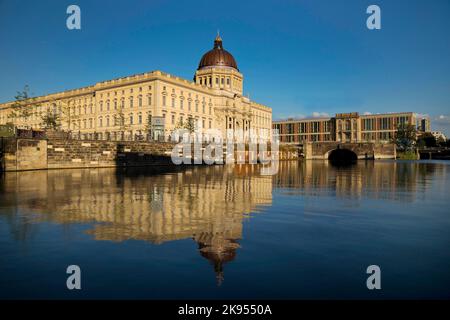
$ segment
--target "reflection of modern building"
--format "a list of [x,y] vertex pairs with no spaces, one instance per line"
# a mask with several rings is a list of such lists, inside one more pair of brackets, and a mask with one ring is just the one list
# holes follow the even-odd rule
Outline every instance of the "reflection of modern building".
[[330,195],[330,192],[339,199],[356,199],[365,198],[377,200],[387,200],[414,201],[419,180],[430,179],[429,175],[445,175],[445,169],[438,173],[439,167],[429,166],[426,171],[420,163],[412,164],[406,162],[402,163],[390,162],[369,162],[359,163],[349,168],[338,168],[328,162],[318,161],[306,161],[300,162],[286,161],[279,164],[279,173],[273,177],[273,187],[292,190],[306,197],[321,197]]
[[[15,201],[19,201],[21,205],[41,214],[38,219],[70,225],[72,223],[94,223],[88,232],[97,240],[124,241],[130,239],[147,241],[158,244],[163,242],[184,239],[193,239],[197,244],[201,256],[208,259],[213,266],[219,283],[223,280],[223,265],[234,259],[242,234],[243,220],[251,213],[272,203],[272,178],[259,175],[259,167],[243,166],[232,166],[197,167],[169,174],[150,175],[140,168],[125,174],[115,174],[114,169],[71,171],[25,172],[7,175],[5,188],[17,190]],[[30,196],[27,192],[29,184],[37,187],[39,191]],[[71,187],[79,184],[80,188]]]
[[416,114],[410,112],[386,114],[362,115],[356,112],[352,113],[344,113],[336,114],[335,117],[293,119],[274,121],[273,125],[273,129],[279,129],[280,141],[284,143],[323,142],[341,142],[345,143],[366,142],[387,142],[391,141],[399,125],[406,124],[416,124]]
[[94,85],[39,97],[24,104],[24,108],[30,108],[29,117],[11,118],[13,102],[0,104],[0,124],[14,122],[17,126],[39,128],[42,122],[42,116],[48,113],[55,113],[61,116],[63,129],[71,131],[86,139],[133,139],[137,136],[141,137],[148,132],[152,117],[162,117],[164,121],[164,133],[167,137],[175,127],[191,118],[197,128],[203,132],[208,129],[240,129],[246,131],[254,128],[257,133],[268,134],[271,128],[272,112],[270,108],[252,101],[243,95],[243,75],[239,70],[234,57],[224,49],[222,39],[218,35],[215,40],[213,49],[204,54],[201,59],[193,81],[186,80],[160,71],[149,72],[101,82]]

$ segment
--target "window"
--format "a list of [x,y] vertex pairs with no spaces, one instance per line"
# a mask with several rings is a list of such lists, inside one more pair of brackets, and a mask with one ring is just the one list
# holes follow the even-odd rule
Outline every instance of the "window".
[[108,99],[107,104],[107,111],[111,110],[110,109],[110,103]]
[[100,116],[99,121],[99,127],[102,127],[103,125],[103,121],[101,120],[103,120]]
[[166,96],[163,96],[162,99],[162,105],[165,106],[166,106]]
[[390,118],[381,118],[380,121],[380,126],[381,130],[388,130],[390,128],[391,120]]
[[370,131],[374,130],[375,126],[374,125],[374,119],[364,119],[363,122],[363,126],[365,131]]
[[172,107],[175,108],[175,98],[172,98]]
[[138,117],[138,123],[141,124],[142,124],[142,114],[139,114]]
[[152,96],[150,95],[148,95],[148,105],[150,106],[152,103]]
[[205,113],[205,105],[203,102],[202,107],[202,112]]
[[134,114],[130,114],[130,124],[133,125],[133,119],[134,121],[133,115]]
[[180,100],[180,109],[183,109],[183,100]]
[[209,112],[210,116],[212,112],[212,107],[210,105],[209,107]]
[[99,104],[100,106],[100,112],[104,111],[103,110],[103,103],[101,100]]
[[195,112],[198,112],[198,103],[196,103],[195,106]]
[[172,115],[171,119],[171,123],[174,124],[175,124],[175,115]]
[[130,108],[133,108],[133,97],[130,97]]
[[191,101],[188,101],[188,111],[191,111]]
[[109,127],[110,125],[110,119],[108,115],[106,118],[106,126]]
[[230,84],[230,80],[231,79],[227,78],[227,86],[231,85]]
[[211,130],[212,126],[212,122],[213,121],[209,120],[209,127]]
[[307,131],[307,124],[303,122],[301,124],[300,122],[299,133],[306,133]]
[[117,110],[117,101],[118,100],[114,99],[114,110]]
[[[139,96],[138,99],[138,106],[141,107],[142,107],[142,96]],[[140,89],[142,89],[141,87]]]

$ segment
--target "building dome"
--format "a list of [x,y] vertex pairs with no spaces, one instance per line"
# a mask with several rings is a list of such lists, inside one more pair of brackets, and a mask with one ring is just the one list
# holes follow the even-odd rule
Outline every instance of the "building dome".
[[218,34],[214,42],[214,48],[203,55],[201,59],[197,70],[210,67],[230,67],[235,69],[239,71],[237,64],[232,54],[227,51],[223,49],[222,40]]

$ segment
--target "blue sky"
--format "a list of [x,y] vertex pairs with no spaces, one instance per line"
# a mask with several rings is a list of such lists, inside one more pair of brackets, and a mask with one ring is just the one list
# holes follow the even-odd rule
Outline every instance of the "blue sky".
[[[433,129],[443,130],[450,136],[450,0],[405,0],[373,1],[358,0],[250,1],[179,1],[148,0],[106,1],[36,1],[0,0],[0,102],[12,100],[17,90],[28,84],[34,94],[39,95],[89,85],[99,81],[158,69],[188,79],[192,78],[202,54],[211,48],[216,33],[219,28],[226,48],[234,55],[245,78],[244,91],[254,100],[273,108],[274,118],[297,117],[355,111],[377,113],[400,111],[410,111],[430,115]],[[374,31],[366,29],[366,9],[372,3],[381,7],[382,29]],[[71,3],[81,7],[82,30],[67,30],[66,25],[66,9]]]

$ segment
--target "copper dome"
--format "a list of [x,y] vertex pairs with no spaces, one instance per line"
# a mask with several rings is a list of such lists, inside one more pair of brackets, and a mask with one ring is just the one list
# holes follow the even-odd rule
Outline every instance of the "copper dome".
[[218,34],[214,42],[214,48],[203,55],[201,59],[197,70],[208,67],[231,67],[239,71],[237,64],[232,54],[227,51],[223,49],[222,40]]

